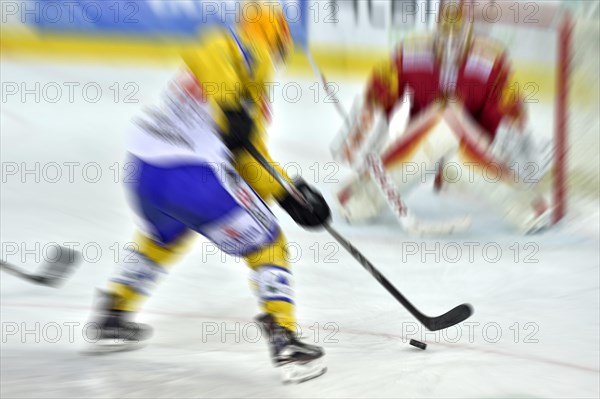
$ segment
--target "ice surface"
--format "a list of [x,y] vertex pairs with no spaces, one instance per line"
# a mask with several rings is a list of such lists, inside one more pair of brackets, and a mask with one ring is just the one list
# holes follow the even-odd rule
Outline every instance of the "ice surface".
[[[475,315],[459,328],[428,335],[398,303],[326,234],[302,231],[281,210],[275,210],[291,243],[293,268],[296,280],[299,323],[306,338],[325,347],[329,371],[324,377],[296,386],[283,386],[270,364],[265,342],[257,342],[252,319],[258,310],[247,282],[248,272],[240,261],[218,254],[200,237],[191,252],[179,262],[145,307],[140,319],[155,326],[156,336],[143,350],[95,357],[81,355],[82,336],[96,287],[103,287],[125,245],[132,239],[134,224],[121,182],[115,182],[115,163],[124,161],[126,123],[145,104],[151,104],[172,74],[171,70],[135,67],[123,68],[4,60],[2,66],[1,156],[2,160],[1,221],[2,257],[20,265],[23,249],[39,255],[47,242],[76,242],[87,260],[63,289],[57,290],[32,285],[7,274],[1,274],[1,397],[535,397],[597,397],[599,393],[599,248],[598,204],[574,207],[567,221],[547,233],[532,237],[517,236],[475,198],[436,197],[427,185],[406,200],[416,214],[427,220],[471,213],[475,222],[470,231],[453,236],[416,239],[401,232],[390,215],[382,216],[374,226],[348,226],[336,217],[335,224],[417,306],[430,315],[439,314],[462,302],[473,303]],[[342,122],[313,80],[285,78],[276,89],[271,145],[275,158],[302,171],[303,176],[331,198],[348,171],[334,167],[327,149]],[[356,82],[338,81],[339,94],[347,108],[360,87]],[[39,82],[42,97],[7,95],[8,83],[32,89]],[[98,103],[85,100],[82,89],[86,83],[99,84],[103,91]],[[408,345],[410,337],[429,343],[425,352]],[[54,103],[47,100],[55,98],[51,81],[63,88],[62,97]],[[282,93],[293,99],[298,86],[302,91],[297,102],[285,101]],[[29,269],[37,262],[32,253],[23,260]],[[71,102],[67,82],[78,82]],[[125,103],[124,96],[132,92],[139,103]],[[72,177],[66,162],[78,162]],[[92,85],[87,97],[96,97]],[[97,183],[94,171],[103,172]]]

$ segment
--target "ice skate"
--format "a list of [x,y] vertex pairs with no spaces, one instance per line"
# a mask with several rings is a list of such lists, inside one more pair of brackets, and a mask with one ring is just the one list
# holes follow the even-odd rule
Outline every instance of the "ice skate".
[[98,303],[95,313],[91,322],[87,323],[84,332],[84,337],[86,344],[82,352],[89,354],[97,354],[140,349],[145,346],[145,341],[151,337],[152,333],[152,329],[149,325],[132,321],[133,314],[135,313],[113,309],[120,298],[110,293],[100,291]]
[[272,316],[268,314],[257,316],[257,318],[269,340],[269,344],[272,361],[275,367],[281,367],[282,379],[283,383],[300,383],[320,376],[326,372],[327,368],[322,358],[324,355],[324,351],[321,347],[304,343],[297,338],[295,333],[281,326],[275,322]]

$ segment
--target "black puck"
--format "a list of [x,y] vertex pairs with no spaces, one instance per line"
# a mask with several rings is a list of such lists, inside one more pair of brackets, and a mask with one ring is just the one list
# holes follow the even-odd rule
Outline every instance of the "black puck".
[[411,339],[409,343],[411,345],[423,350],[425,350],[427,346],[428,345],[424,343],[413,339]]

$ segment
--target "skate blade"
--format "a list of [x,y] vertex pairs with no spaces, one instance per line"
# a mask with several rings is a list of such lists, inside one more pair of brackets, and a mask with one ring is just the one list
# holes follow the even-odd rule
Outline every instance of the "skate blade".
[[325,362],[321,359],[317,359],[312,361],[303,363],[299,362],[292,362],[281,366],[281,372],[282,382],[285,384],[299,384],[318,377],[324,374],[327,370]]
[[117,341],[113,339],[109,339],[107,340],[100,340],[96,342],[91,343],[86,343],[80,351],[81,354],[88,355],[100,355],[121,352],[138,350],[144,348],[147,344],[145,342],[135,341],[131,341],[123,340]]

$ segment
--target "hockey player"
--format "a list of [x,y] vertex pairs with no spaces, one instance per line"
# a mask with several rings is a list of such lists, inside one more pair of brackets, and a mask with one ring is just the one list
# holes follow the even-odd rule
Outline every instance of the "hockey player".
[[[286,19],[281,9],[272,2],[243,4],[244,16],[234,29],[220,28],[204,34],[200,47],[183,52],[184,69],[168,89],[161,107],[151,110],[135,124],[128,150],[137,170],[135,182],[128,187],[133,205],[146,227],[136,238],[138,249],[119,265],[108,290],[102,297],[95,318],[100,327],[100,343],[113,344],[116,337],[120,344],[146,340],[150,335],[150,327],[131,321],[168,266],[184,251],[186,241],[193,232],[203,235],[228,254],[243,257],[253,272],[253,280],[262,313],[258,319],[268,336],[273,363],[277,366],[295,366],[294,374],[285,378],[296,381],[317,377],[326,370],[319,360],[324,354],[322,348],[301,342],[295,335],[294,296],[291,271],[286,255],[286,240],[266,202],[277,201],[297,223],[308,228],[317,228],[329,219],[330,211],[322,196],[303,181],[296,182],[296,187],[305,195],[308,205],[290,196],[244,149],[250,142],[270,161],[264,141],[269,107],[266,84],[272,78],[276,66],[285,60],[293,45]],[[289,180],[280,167],[279,172]]]
[[[366,144],[370,135],[376,135],[383,129],[387,135],[388,123],[407,92],[411,95],[408,133],[387,147],[381,157],[384,167],[395,183],[400,194],[404,196],[428,172],[439,168],[437,184],[446,190],[475,191],[502,211],[504,217],[526,233],[534,232],[549,224],[550,211],[544,200],[534,191],[523,186],[524,176],[535,182],[547,171],[549,162],[548,152],[540,151],[526,129],[526,114],[522,100],[510,87],[510,72],[507,52],[498,44],[486,38],[473,36],[472,14],[475,10],[462,2],[445,0],[441,6],[437,28],[434,33],[406,41],[398,46],[391,58],[375,68],[371,75],[354,124],[349,127],[336,151],[338,158],[350,164],[356,163],[360,147]],[[368,220],[378,214],[384,208],[385,202],[374,182],[364,172],[337,194],[342,213],[352,222]],[[460,176],[453,176],[451,185],[442,178],[448,174],[443,168],[444,163],[461,166]],[[468,128],[470,134],[461,134],[455,127],[449,126],[449,118]],[[486,178],[490,168],[493,172],[491,178]],[[491,183],[499,173],[501,178]]]

